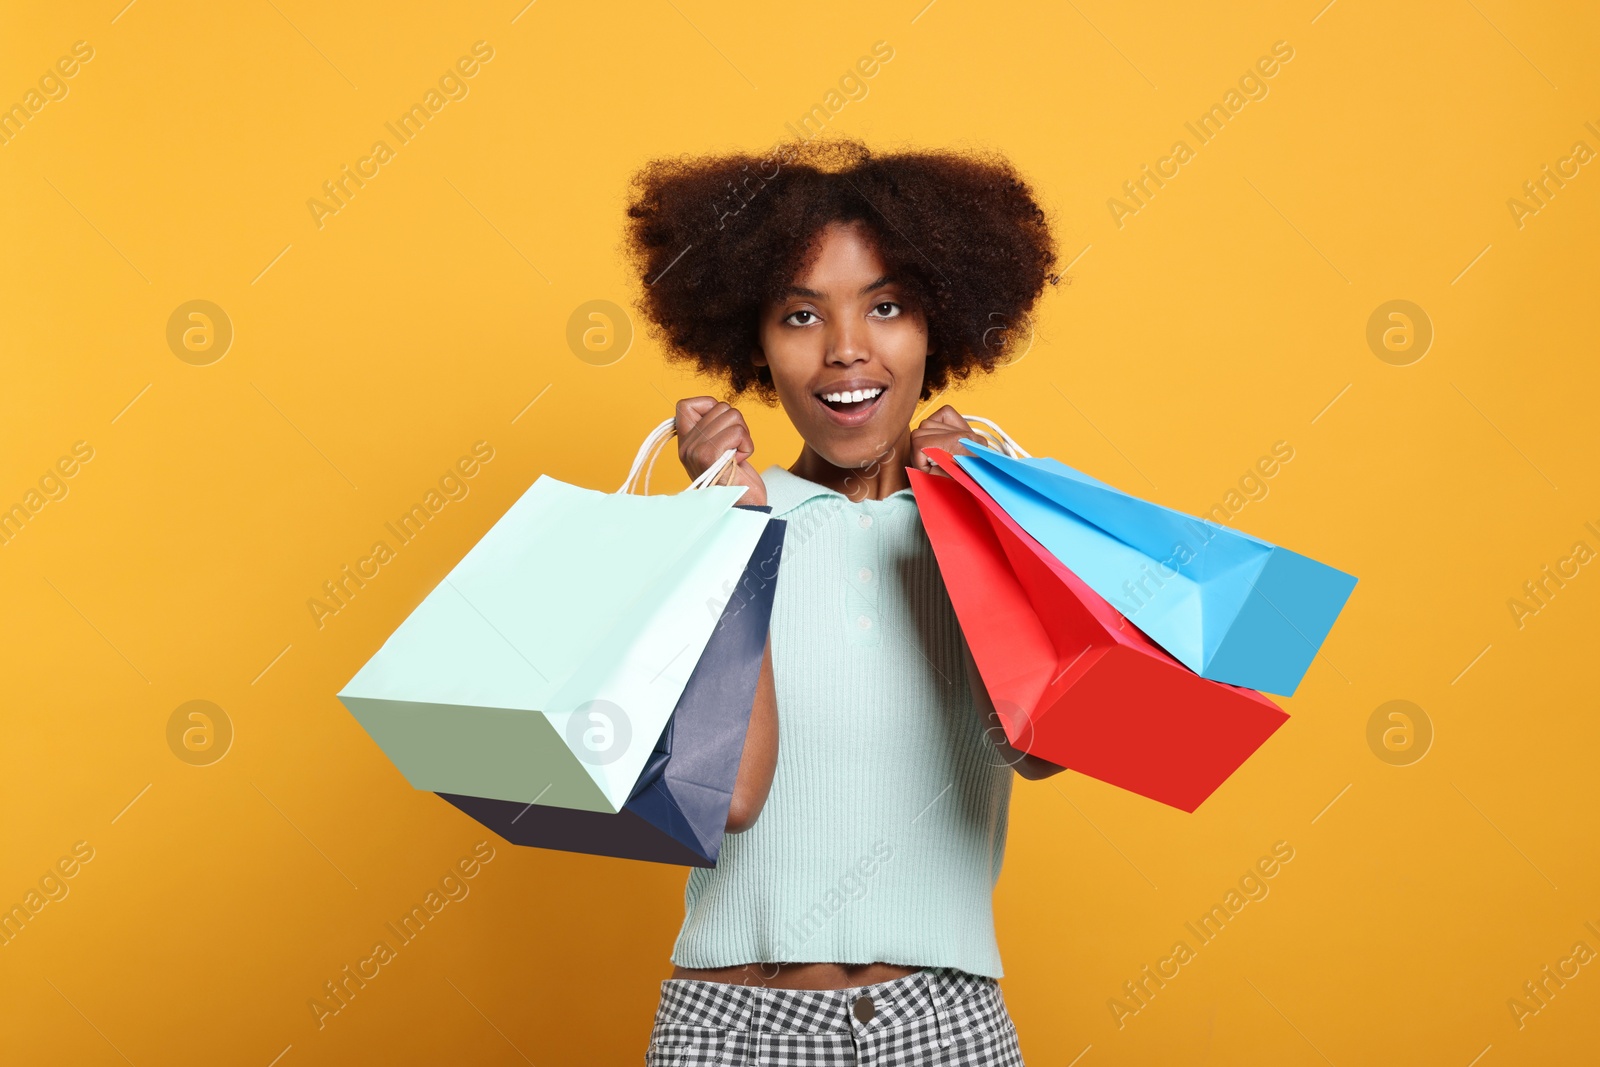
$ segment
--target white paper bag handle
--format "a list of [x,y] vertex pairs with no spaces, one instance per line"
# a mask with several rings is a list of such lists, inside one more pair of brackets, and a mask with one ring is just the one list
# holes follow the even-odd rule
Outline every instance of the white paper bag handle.
[[979,423],[989,428],[993,433],[978,429],[978,434],[1004,454],[1014,458],[1031,458],[1030,454],[1025,450],[993,420],[981,416],[962,414],[962,418],[971,423]]
[[[675,418],[667,418],[652,429],[641,444],[624,482],[618,492],[629,493],[642,470],[644,475],[643,493],[648,494],[650,474],[660,451],[675,434]],[[712,484],[728,471],[737,450],[728,449],[709,467],[690,483],[688,489],[698,489]]]
[[732,485],[732,475],[737,468],[734,460],[738,451],[734,449],[727,449],[704,472],[690,483],[689,489],[700,489],[721,482],[723,475],[728,475],[728,484]]
[[655,426],[640,445],[626,478],[618,492],[630,492],[640,472],[649,460],[653,463],[654,452],[674,433],[675,419],[669,417]]

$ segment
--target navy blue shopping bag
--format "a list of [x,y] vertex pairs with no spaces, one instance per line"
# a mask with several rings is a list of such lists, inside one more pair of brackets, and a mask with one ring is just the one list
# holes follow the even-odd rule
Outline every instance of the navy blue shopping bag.
[[786,525],[782,519],[769,522],[723,610],[714,631],[625,806],[615,814],[442,793],[437,794],[512,844],[689,866],[714,867],[719,854],[764,654]]

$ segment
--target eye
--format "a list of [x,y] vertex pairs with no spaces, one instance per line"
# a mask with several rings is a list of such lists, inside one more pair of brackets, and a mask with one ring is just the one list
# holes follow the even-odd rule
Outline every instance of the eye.
[[[787,316],[782,320],[786,324],[796,326],[802,326],[809,325],[811,320],[817,319],[815,314],[808,309],[798,309]],[[797,322],[791,321],[797,316],[810,316],[809,320],[801,322]]]
[[889,313],[876,316],[885,319],[897,317],[903,312],[901,305],[893,301],[881,301],[873,307],[873,311],[876,312],[886,308],[891,309]]

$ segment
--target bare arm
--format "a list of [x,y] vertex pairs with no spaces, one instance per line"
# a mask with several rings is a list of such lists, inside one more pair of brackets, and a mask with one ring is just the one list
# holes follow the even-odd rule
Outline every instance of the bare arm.
[[[679,440],[679,457],[690,477],[698,477],[726,449],[735,449],[738,455],[733,484],[746,486],[746,492],[738,502],[745,505],[766,505],[766,487],[748,458],[754,454],[754,444],[741,412],[727,404],[708,396],[683,399],[677,402],[675,427]],[[769,632],[759,675],[750,718],[724,832],[730,834],[746,831],[756,822],[769,792],[777,760],[778,724]]]
[[1013,748],[1007,739],[1004,728],[973,660],[969,646],[962,642],[966,669],[975,708],[986,730],[986,734],[1003,760],[1025,779],[1038,780],[1062,772],[1065,767]]
[[778,751],[778,717],[769,633],[761,667],[749,724],[725,829],[728,834],[742,832],[754,825],[765,803],[774,775]]

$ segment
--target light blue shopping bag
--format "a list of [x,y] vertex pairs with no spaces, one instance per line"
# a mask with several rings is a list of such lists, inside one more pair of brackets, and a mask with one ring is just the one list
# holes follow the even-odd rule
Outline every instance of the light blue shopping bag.
[[407,617],[337,696],[413,786],[420,790],[614,813],[625,805],[769,520],[765,513],[734,507],[744,488],[709,484],[667,497],[598,492],[541,475]]
[[1134,497],[1052,459],[1008,456],[972,441],[963,441],[976,455],[954,457],[964,470],[1036,540],[1168,653],[1203,677],[1261,691],[1292,696],[1355,585],[1356,577],[1241,531]]

